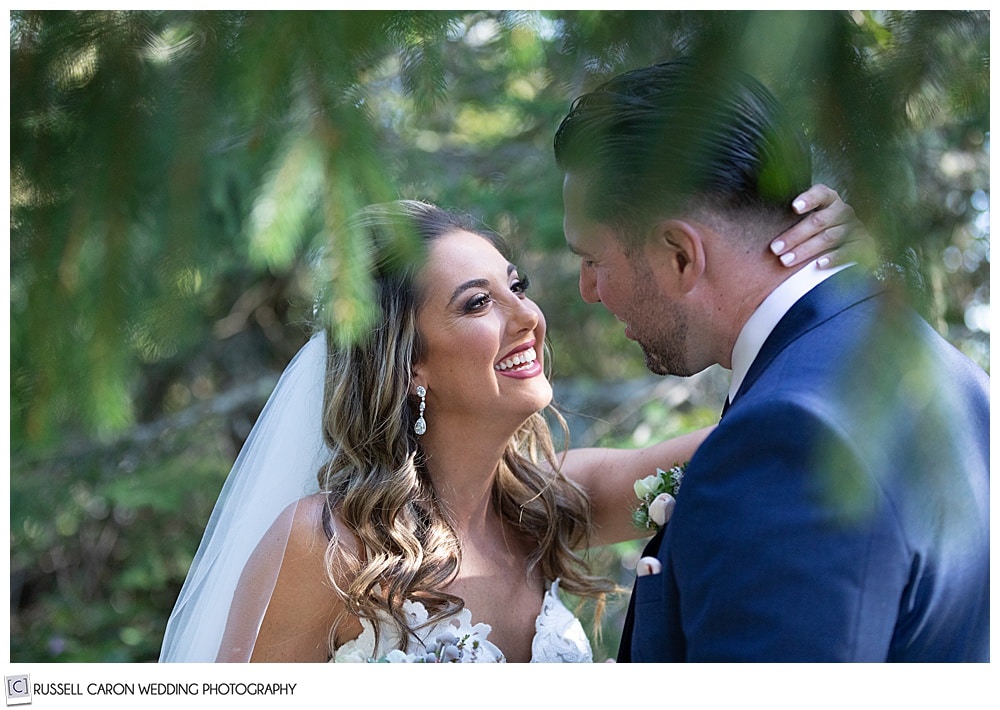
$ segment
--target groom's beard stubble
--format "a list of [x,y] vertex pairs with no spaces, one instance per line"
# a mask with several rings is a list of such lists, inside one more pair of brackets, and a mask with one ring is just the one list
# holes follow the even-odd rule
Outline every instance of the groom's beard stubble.
[[656,287],[656,280],[648,264],[642,258],[629,260],[632,270],[631,274],[635,288],[632,301],[638,307],[621,319],[630,324],[635,340],[644,353],[646,367],[651,372],[658,375],[689,376],[696,373],[684,356],[689,331],[687,315],[676,305],[666,300]]
[[675,352],[676,344],[670,344],[658,343],[648,344],[644,341],[638,341],[644,353],[646,367],[653,373],[662,376],[671,375],[687,377],[694,374],[681,360],[680,356]]
[[653,373],[659,375],[672,375],[685,377],[695,374],[695,370],[690,367],[683,354],[689,331],[687,320],[678,312],[671,312],[668,317],[660,321],[658,330],[650,334],[637,334],[637,341],[644,354],[646,367]]

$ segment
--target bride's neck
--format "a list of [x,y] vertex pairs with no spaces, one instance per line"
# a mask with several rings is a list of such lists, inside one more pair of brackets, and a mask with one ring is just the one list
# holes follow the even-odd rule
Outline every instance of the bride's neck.
[[492,504],[492,488],[507,440],[489,443],[483,439],[447,437],[440,431],[436,436],[429,431],[420,442],[424,451],[427,470],[441,505],[448,513],[459,533],[477,534],[497,519]]

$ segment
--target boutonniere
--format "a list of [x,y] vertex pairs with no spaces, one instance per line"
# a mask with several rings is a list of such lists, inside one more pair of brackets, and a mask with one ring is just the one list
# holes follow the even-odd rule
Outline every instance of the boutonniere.
[[665,525],[672,512],[676,497],[682,482],[687,463],[677,464],[667,470],[657,468],[656,473],[634,482],[634,490],[641,503],[633,513],[633,522],[643,530],[658,530]]

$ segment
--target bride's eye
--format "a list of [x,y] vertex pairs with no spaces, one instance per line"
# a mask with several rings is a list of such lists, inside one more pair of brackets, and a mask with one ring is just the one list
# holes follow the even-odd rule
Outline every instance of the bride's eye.
[[530,287],[530,280],[527,275],[526,275],[514,281],[511,285],[511,291],[519,295],[524,295]]
[[480,293],[475,296],[465,303],[464,312],[473,312],[485,308],[492,300],[490,294],[486,293]]

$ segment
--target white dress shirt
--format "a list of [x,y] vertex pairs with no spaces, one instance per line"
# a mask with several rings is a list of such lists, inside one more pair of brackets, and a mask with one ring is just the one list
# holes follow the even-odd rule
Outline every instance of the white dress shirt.
[[781,319],[797,301],[819,284],[836,273],[852,265],[846,264],[833,268],[821,269],[813,261],[790,276],[770,293],[745,323],[735,343],[732,354],[732,377],[729,392],[729,402],[733,400],[752,364],[766,340]]

